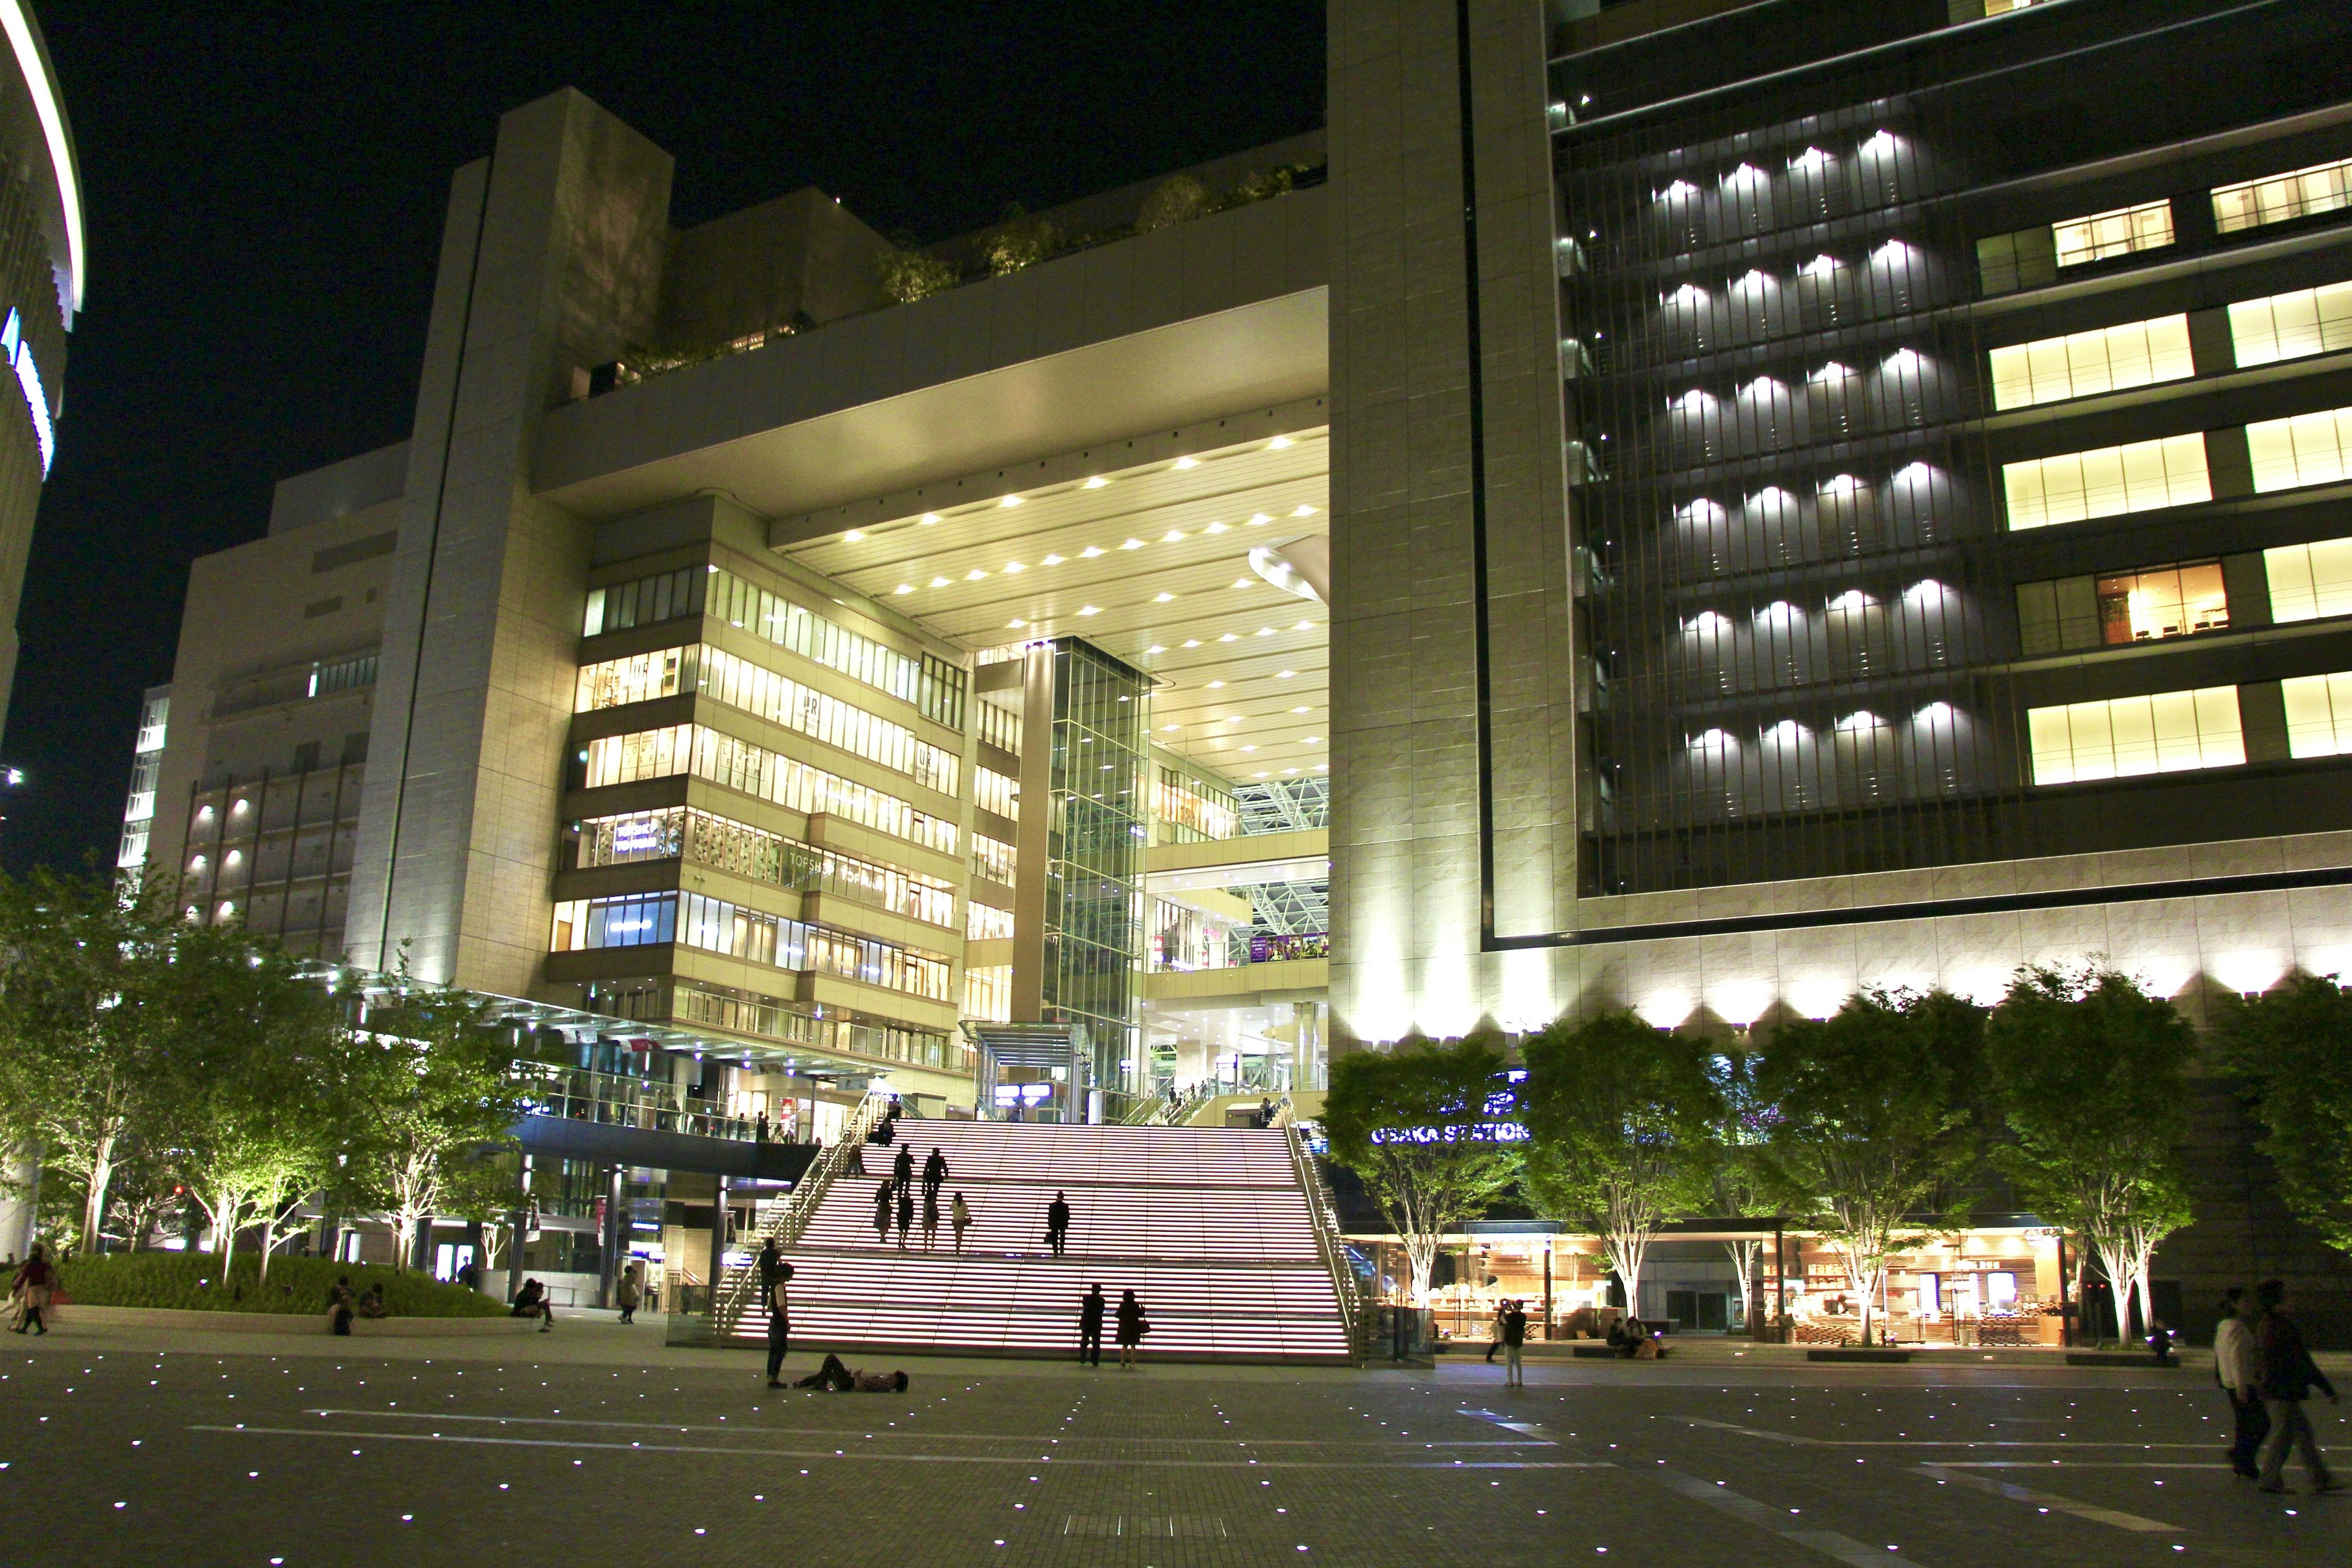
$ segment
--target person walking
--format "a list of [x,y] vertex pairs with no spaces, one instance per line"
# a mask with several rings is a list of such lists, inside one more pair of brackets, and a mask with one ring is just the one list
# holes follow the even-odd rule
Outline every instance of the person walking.
[[770,1124],[767,1112],[763,1109],[757,1113],[754,1130],[755,1142],[760,1145],[766,1145],[770,1140]]
[[928,1252],[933,1249],[940,1219],[939,1191],[937,1187],[927,1185],[924,1191],[921,1220],[923,1231],[923,1248]]
[[1494,1310],[1490,1325],[1490,1340],[1483,1359],[1486,1364],[1491,1364],[1496,1352],[1504,1343],[1503,1324],[1504,1318],[1512,1304],[1507,1300],[1498,1300]]
[[1099,1283],[1090,1286],[1089,1291],[1081,1300],[1078,1331],[1078,1360],[1080,1363],[1099,1368],[1107,1302]]
[[756,1261],[761,1286],[763,1291],[777,1277],[782,1259],[776,1239],[771,1236],[765,1241]]
[[911,1183],[903,1180],[894,1183],[897,1193],[897,1222],[898,1237],[898,1250],[906,1250],[914,1218],[914,1194]]
[[1507,1386],[1524,1388],[1523,1353],[1528,1321],[1521,1303],[1515,1299],[1506,1302],[1498,1320],[1497,1332],[1505,1352]]
[[10,1294],[19,1304],[19,1318],[12,1331],[21,1334],[30,1332],[44,1336],[47,1331],[43,1315],[52,1303],[57,1277],[54,1268],[47,1259],[42,1245],[35,1242],[15,1277]]
[[2311,1358],[2298,1327],[2287,1309],[2284,1281],[2270,1279],[2257,1286],[2255,1300],[2262,1312],[2256,1332],[2261,1360],[2261,1392],[2271,1428],[2260,1450],[2258,1488],[2267,1493],[2285,1492],[2282,1473],[2291,1447],[2301,1452],[2315,1496],[2340,1489],[2328,1470],[2303,1405],[2315,1384],[2333,1405],[2338,1401],[2335,1388]]
[[782,1364],[787,1353],[790,1327],[787,1283],[794,1272],[793,1266],[779,1257],[773,1273],[764,1279],[762,1300],[768,1314],[767,1333],[767,1384],[771,1389],[786,1387],[780,1378]]
[[1059,1190],[1049,1205],[1046,1214],[1047,1237],[1052,1257],[1059,1258],[1065,1255],[1066,1238],[1070,1222],[1070,1210],[1063,1193]]
[[927,1194],[935,1194],[950,1173],[949,1164],[939,1148],[934,1147],[923,1163],[921,1171],[923,1184]]
[[950,1206],[950,1220],[953,1230],[954,1247],[957,1253],[961,1253],[965,1232],[972,1223],[972,1215],[963,1195],[959,1192],[953,1195]]
[[2233,1426],[2233,1442],[2226,1453],[2233,1472],[2243,1479],[2258,1479],[2257,1452],[2271,1426],[2261,1394],[2260,1352],[2252,1324],[2253,1314],[2251,1294],[2242,1287],[2232,1286],[2224,1293],[2214,1339],[2214,1377],[2230,1400]]
[[634,1315],[643,1298],[641,1264],[632,1260],[615,1288],[615,1303],[619,1309],[618,1321],[622,1324],[635,1324]]
[[1141,1340],[1150,1331],[1150,1326],[1132,1289],[1123,1290],[1116,1315],[1119,1363],[1124,1368],[1134,1367]]
[[911,1186],[914,1177],[914,1163],[910,1145],[899,1145],[893,1164],[893,1180],[903,1186]]
[[893,1183],[886,1178],[877,1185],[875,1201],[874,1226],[877,1233],[877,1245],[887,1245],[892,1208]]

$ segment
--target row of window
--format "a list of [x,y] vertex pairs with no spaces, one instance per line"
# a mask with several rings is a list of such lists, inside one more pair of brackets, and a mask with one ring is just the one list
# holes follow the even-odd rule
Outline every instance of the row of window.
[[[2239,688],[2222,686],[2032,709],[2028,715],[2034,784],[2046,785],[2242,764],[2246,757]],[[2289,757],[2303,760],[2352,753],[2352,671],[2290,679],[2280,682]]]
[[833,974],[937,1001],[950,1001],[950,961],[879,940],[764,913],[700,894],[669,892],[561,902],[554,912],[553,951],[560,952],[650,945],[670,942],[790,971]]
[[756,880],[843,898],[944,928],[954,928],[954,889],[943,881],[805,844],[697,809],[678,808],[586,820],[581,826],[579,863],[583,868],[678,858]]
[[1011,1017],[1012,967],[1008,965],[993,965],[966,969],[964,980],[964,996],[961,1011],[966,1018],[989,1022],[1008,1022]]
[[[1993,349],[1990,354],[1995,407],[2003,411],[2191,377],[2194,374],[2188,315],[2179,313]],[[2352,347],[2352,282],[2341,282],[2230,304],[2226,309],[2236,364],[2243,368]]]
[[966,676],[961,668],[928,655],[912,657],[840,626],[812,610],[757,586],[716,565],[697,565],[593,590],[589,595],[583,628],[584,637],[706,613],[914,705],[919,711],[951,729],[961,730]]
[[1019,786],[1017,781],[983,765],[976,766],[974,800],[979,806],[1009,819],[1017,820],[1019,814]]
[[910,776],[918,783],[952,795],[957,790],[961,759],[955,754],[920,740],[908,729],[717,647],[697,645],[615,658],[580,668],[575,711],[586,711],[695,691]]
[[1156,821],[1171,831],[1172,842],[1222,841],[1234,837],[1238,830],[1238,814],[1233,796],[1162,764],[1154,785],[1152,809]]
[[1014,885],[1016,858],[1014,847],[977,832],[973,835],[972,865],[975,875],[1007,888]]
[[942,853],[955,853],[959,830],[954,823],[923,813],[898,797],[699,725],[678,725],[591,741],[586,749],[585,785],[591,788],[687,773],[803,813],[834,815]]
[[[2146,511],[2210,500],[2212,493],[2205,434],[2192,433],[2005,464],[2002,470],[2009,528],[2021,530]],[[2244,427],[2254,493],[2266,493],[2352,479],[2352,406],[2251,423]]]
[[937,1032],[866,1017],[816,1016],[788,1003],[761,995],[721,992],[681,982],[674,988],[671,1017],[677,1022],[704,1026],[821,1051],[851,1054],[966,1073],[973,1066],[971,1047]]
[[1013,915],[1009,911],[974,900],[967,903],[966,937],[974,941],[1010,939],[1013,934]]

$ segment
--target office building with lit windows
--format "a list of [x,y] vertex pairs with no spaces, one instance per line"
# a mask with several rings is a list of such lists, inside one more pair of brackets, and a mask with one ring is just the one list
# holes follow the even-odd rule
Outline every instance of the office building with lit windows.
[[37,25],[24,0],[0,0],[0,26],[7,46],[0,54],[0,164],[8,177],[0,183],[0,366],[13,372],[14,387],[0,401],[0,735],[4,735],[18,654],[17,612],[43,485],[55,458],[58,426],[62,412],[68,341],[82,300],[86,260],[80,192],[69,121]]

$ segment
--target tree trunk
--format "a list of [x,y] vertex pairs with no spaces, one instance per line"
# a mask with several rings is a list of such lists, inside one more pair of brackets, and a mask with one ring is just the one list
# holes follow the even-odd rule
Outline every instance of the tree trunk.
[[1750,1291],[1751,1264],[1751,1248],[1757,1244],[1741,1241],[1725,1243],[1734,1266],[1743,1322],[1752,1325],[1754,1305]]
[[1409,1293],[1411,1305],[1417,1309],[1426,1306],[1430,1290],[1437,1242],[1434,1235],[1412,1234],[1404,1238],[1410,1271]]
[[111,1156],[119,1133],[111,1129],[99,1136],[94,1149],[81,1230],[81,1245],[85,1251],[95,1253],[102,1250],[102,1231],[107,1207],[112,1164]]

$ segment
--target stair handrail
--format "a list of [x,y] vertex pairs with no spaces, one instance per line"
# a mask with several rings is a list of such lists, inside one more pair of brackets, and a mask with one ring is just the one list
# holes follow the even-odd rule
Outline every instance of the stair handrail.
[[[783,1203],[776,1205],[751,1239],[755,1245],[774,1239],[780,1247],[796,1246],[833,1183],[863,1151],[871,1131],[888,1109],[892,1097],[886,1091],[870,1089],[845,1123],[840,1138],[822,1150]],[[729,1270],[723,1296],[714,1295],[713,1334],[721,1338],[732,1332],[740,1320],[755,1275],[751,1268],[738,1266]]]
[[1320,1169],[1306,1144],[1296,1121],[1281,1123],[1297,1174],[1306,1197],[1319,1256],[1332,1279],[1350,1358],[1360,1356],[1363,1311],[1352,1263],[1349,1261],[1333,1200]]

